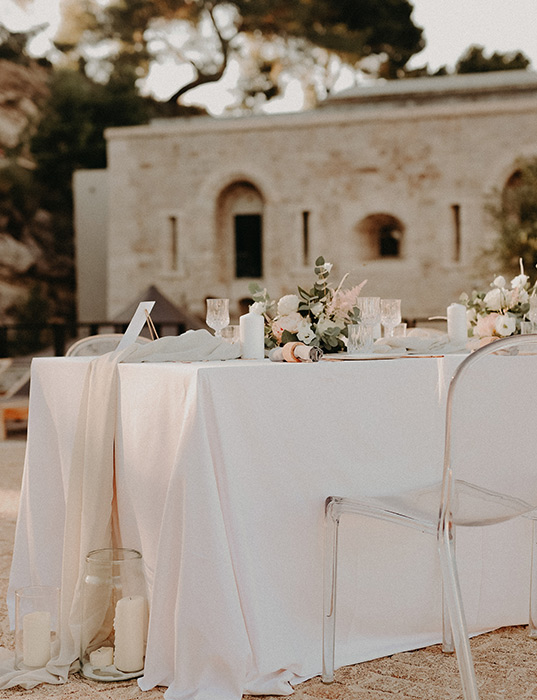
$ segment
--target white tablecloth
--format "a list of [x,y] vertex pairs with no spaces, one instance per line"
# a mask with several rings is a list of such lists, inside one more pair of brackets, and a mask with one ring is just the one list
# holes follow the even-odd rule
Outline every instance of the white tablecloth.
[[[169,686],[165,698],[180,700],[238,700],[242,693],[290,694],[291,685],[321,672],[323,503],[327,495],[380,494],[399,486],[429,485],[441,473],[445,392],[448,380],[462,357],[294,364],[248,361],[199,363],[123,364],[119,366],[118,497],[122,544],[142,551],[150,599],[151,612],[145,671],[139,687]],[[343,665],[440,642],[440,576],[433,538],[371,519],[349,518],[341,536],[336,665]],[[10,584],[10,611],[14,589],[32,583],[59,585],[67,482],[87,358],[48,358],[33,360],[27,452]],[[460,531],[458,552],[469,627],[475,633],[504,625],[526,623],[529,591],[529,524],[496,525],[494,533]],[[497,556],[498,541],[514,532],[517,538]]]

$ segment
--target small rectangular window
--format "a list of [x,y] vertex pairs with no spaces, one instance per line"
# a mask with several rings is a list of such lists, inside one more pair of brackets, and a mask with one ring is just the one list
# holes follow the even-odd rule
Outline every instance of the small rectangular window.
[[260,214],[241,214],[234,217],[235,228],[236,278],[242,278],[246,277],[257,278],[262,277],[262,218]]
[[460,205],[454,204],[451,208],[452,212],[453,228],[453,262],[460,262],[461,250],[461,228]]
[[306,267],[309,263],[309,229],[310,211],[302,211],[302,251],[303,263]]

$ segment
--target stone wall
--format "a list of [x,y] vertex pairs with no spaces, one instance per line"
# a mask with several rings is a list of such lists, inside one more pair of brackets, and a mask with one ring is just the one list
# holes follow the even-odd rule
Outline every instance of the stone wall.
[[[401,298],[405,317],[422,317],[444,313],[447,305],[497,270],[487,268],[483,252],[495,236],[484,210],[485,197],[495,188],[502,188],[519,158],[537,156],[537,93],[526,92],[505,98],[487,94],[487,99],[438,100],[438,90],[430,104],[338,105],[300,114],[218,119],[206,117],[155,122],[148,126],[108,130],[109,225],[108,230],[108,317],[112,317],[152,283],[172,301],[202,315],[206,296],[229,296],[235,315],[239,310],[238,300],[249,296],[247,278],[236,278],[233,215],[249,205],[233,195],[235,184],[248,182],[262,216],[263,273],[258,282],[276,296],[295,291],[297,284],[309,286],[313,282],[312,265],[319,254],[334,263],[334,282],[349,271],[348,285],[368,279],[363,294]],[[366,222],[383,220],[385,214],[401,233],[398,257],[380,256]]]

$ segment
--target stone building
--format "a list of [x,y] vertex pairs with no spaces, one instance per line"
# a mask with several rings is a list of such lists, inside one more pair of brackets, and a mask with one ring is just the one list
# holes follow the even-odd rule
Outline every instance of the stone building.
[[207,296],[229,297],[235,315],[241,299],[249,296],[248,283],[255,279],[275,297],[295,291],[297,284],[311,286],[314,259],[321,254],[334,264],[333,282],[349,271],[348,286],[367,278],[364,295],[401,298],[406,318],[444,314],[447,305],[498,270],[483,271],[483,252],[495,235],[483,206],[493,189],[503,189],[515,171],[517,158],[537,156],[537,74],[525,71],[414,79],[356,88],[327,101],[319,108],[303,113],[216,119],[208,117],[156,121],[146,126],[109,129],[108,134],[108,167],[100,186],[85,180],[85,172],[75,181],[79,211],[77,236],[86,248],[99,239],[99,232],[92,233],[91,211],[107,212],[99,261],[84,254],[78,258],[81,315],[110,318],[152,283],[176,304],[202,315]]

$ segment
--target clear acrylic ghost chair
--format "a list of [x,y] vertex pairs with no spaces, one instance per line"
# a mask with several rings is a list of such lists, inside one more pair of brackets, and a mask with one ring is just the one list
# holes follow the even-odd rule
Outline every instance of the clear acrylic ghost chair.
[[[82,338],[74,342],[66,351],[66,356],[99,356],[115,350],[120,341],[123,337],[123,333],[103,333]],[[141,344],[150,342],[150,339],[140,335],[135,342]]]
[[[329,683],[334,680],[334,664],[338,543],[338,530],[341,516],[348,513],[376,518],[414,528],[436,537],[442,573],[443,613],[443,651],[456,651],[464,699],[475,700],[479,698],[462,601],[455,552],[455,531],[457,526],[468,527],[493,525],[521,516],[533,519],[532,562],[527,564],[531,572],[529,636],[537,636],[537,574],[532,571],[537,565],[537,546],[535,524],[537,501],[537,441],[536,416],[531,410],[537,395],[537,335],[518,335],[495,341],[477,350],[462,361],[452,377],[447,394],[443,468],[439,465],[437,482],[418,491],[401,493],[380,498],[328,497],[325,504],[324,596],[322,682]],[[533,466],[517,470],[522,461]],[[479,461],[479,470],[475,466],[474,455]],[[464,480],[468,471],[471,481]],[[532,472],[536,483],[531,483]]]

